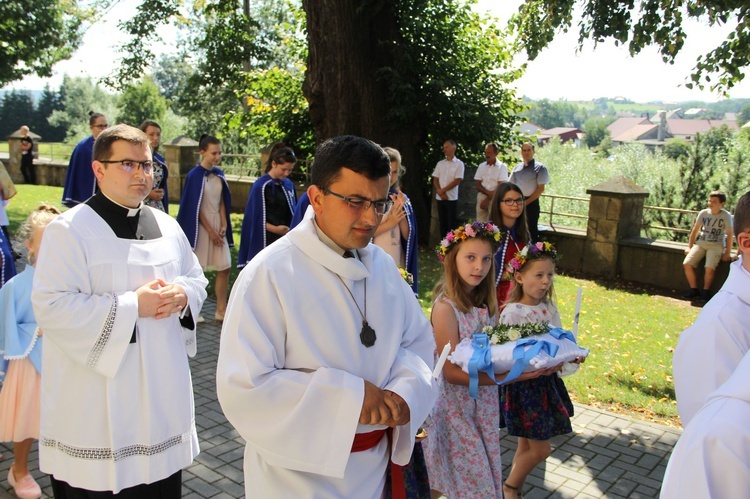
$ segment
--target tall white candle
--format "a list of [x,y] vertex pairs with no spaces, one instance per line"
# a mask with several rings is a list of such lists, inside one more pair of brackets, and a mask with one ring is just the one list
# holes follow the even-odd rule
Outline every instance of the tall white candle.
[[451,349],[451,344],[449,341],[444,347],[438,360],[433,371],[433,377],[437,379],[439,376],[446,361]]

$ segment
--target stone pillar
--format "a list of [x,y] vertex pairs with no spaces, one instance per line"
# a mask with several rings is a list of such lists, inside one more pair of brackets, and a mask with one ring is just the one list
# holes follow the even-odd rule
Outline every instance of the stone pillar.
[[164,151],[164,156],[169,169],[168,186],[170,202],[175,204],[179,202],[186,175],[191,169],[199,163],[198,142],[185,136],[180,136],[163,145]]
[[[23,183],[23,178],[20,167],[21,163],[22,152],[20,147],[22,136],[20,129],[7,136],[9,147],[9,165],[8,172],[14,183]],[[28,135],[32,138],[34,145],[32,152],[38,158],[38,149],[41,136],[29,131]],[[42,179],[37,179],[38,183],[43,184]]]
[[583,273],[613,278],[617,276],[617,270],[619,243],[623,238],[639,237],[642,224],[644,202],[649,193],[625,177],[618,176],[599,184],[587,190],[590,195],[589,216],[582,266]]

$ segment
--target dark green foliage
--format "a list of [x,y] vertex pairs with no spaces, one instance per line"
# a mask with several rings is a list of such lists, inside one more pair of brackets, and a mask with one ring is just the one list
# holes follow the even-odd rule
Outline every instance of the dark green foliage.
[[672,138],[674,139],[669,139],[665,142],[663,150],[664,154],[668,157],[675,160],[687,157],[690,146],[688,142],[683,139],[679,138]]
[[0,87],[8,83],[22,78],[26,75],[35,74],[41,77],[50,76],[52,67],[56,62],[69,58],[80,43],[81,37],[79,29],[83,15],[77,6],[77,2],[61,0],[35,0],[31,1],[3,0],[0,4]]
[[612,119],[604,118],[590,118],[584,123],[583,130],[585,133],[584,140],[588,148],[593,148],[599,146],[606,137],[610,137],[610,133],[606,126],[612,123]]
[[160,95],[158,87],[152,78],[147,76],[140,81],[125,88],[121,95],[117,105],[119,112],[117,119],[117,123],[125,123],[137,127],[139,126],[141,122],[148,119],[158,123],[162,123],[167,109],[167,104],[165,98]]
[[27,125],[33,130],[34,107],[31,92],[25,91],[13,90],[4,94],[0,108],[0,117],[3,117],[0,121],[0,139],[4,140],[6,136],[16,131],[23,125]]
[[528,121],[547,129],[558,127],[567,127],[582,128],[587,117],[586,110],[574,104],[568,102],[562,101],[553,102],[547,99],[542,99],[531,104],[528,110],[524,113]]
[[[709,192],[719,188],[719,184],[714,180],[714,169],[717,156],[711,143],[705,140],[704,135],[698,134],[688,148],[688,154],[680,159],[679,180],[677,184],[663,177],[658,187],[649,199],[650,205],[699,211],[707,206]],[[653,212],[649,211],[644,213],[644,217],[648,223],[656,223],[668,227],[676,227],[687,226],[692,223],[692,216],[688,214],[671,212]],[[664,235],[673,240],[686,240],[686,236],[675,232],[671,232]]]

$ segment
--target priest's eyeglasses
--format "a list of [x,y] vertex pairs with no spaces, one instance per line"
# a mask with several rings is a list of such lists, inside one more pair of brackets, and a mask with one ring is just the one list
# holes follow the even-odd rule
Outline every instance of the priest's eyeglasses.
[[129,160],[100,160],[99,163],[110,164],[115,164],[121,170],[127,173],[131,172],[139,166],[142,170],[144,174],[148,175],[152,173],[153,169],[153,161],[141,161]]
[[370,207],[373,206],[377,216],[382,216],[388,213],[393,203],[390,199],[386,200],[380,200],[374,201],[367,199],[347,197],[325,188],[320,190],[327,194],[330,194],[346,202],[353,211],[362,212],[368,211]]

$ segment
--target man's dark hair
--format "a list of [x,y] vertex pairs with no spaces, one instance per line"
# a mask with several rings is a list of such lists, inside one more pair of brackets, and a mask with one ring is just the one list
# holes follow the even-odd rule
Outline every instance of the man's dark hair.
[[740,198],[736,205],[735,209],[733,225],[733,229],[735,236],[743,232],[750,230],[750,191],[748,191]]
[[499,150],[497,144],[493,142],[492,142],[485,144],[485,149],[488,147],[492,148],[493,152],[497,154]]
[[326,189],[339,178],[341,168],[346,168],[371,180],[377,180],[390,175],[390,159],[383,149],[372,141],[360,137],[347,135],[331,138],[320,144],[316,150],[312,171],[311,182],[321,189]]
[[717,190],[716,190],[709,193],[709,198],[714,197],[718,199],[720,203],[726,203],[726,195],[723,191]]
[[109,160],[111,156],[112,144],[118,140],[122,140],[135,145],[149,143],[147,136],[140,129],[124,124],[119,124],[102,131],[94,142],[92,160],[101,161]]

